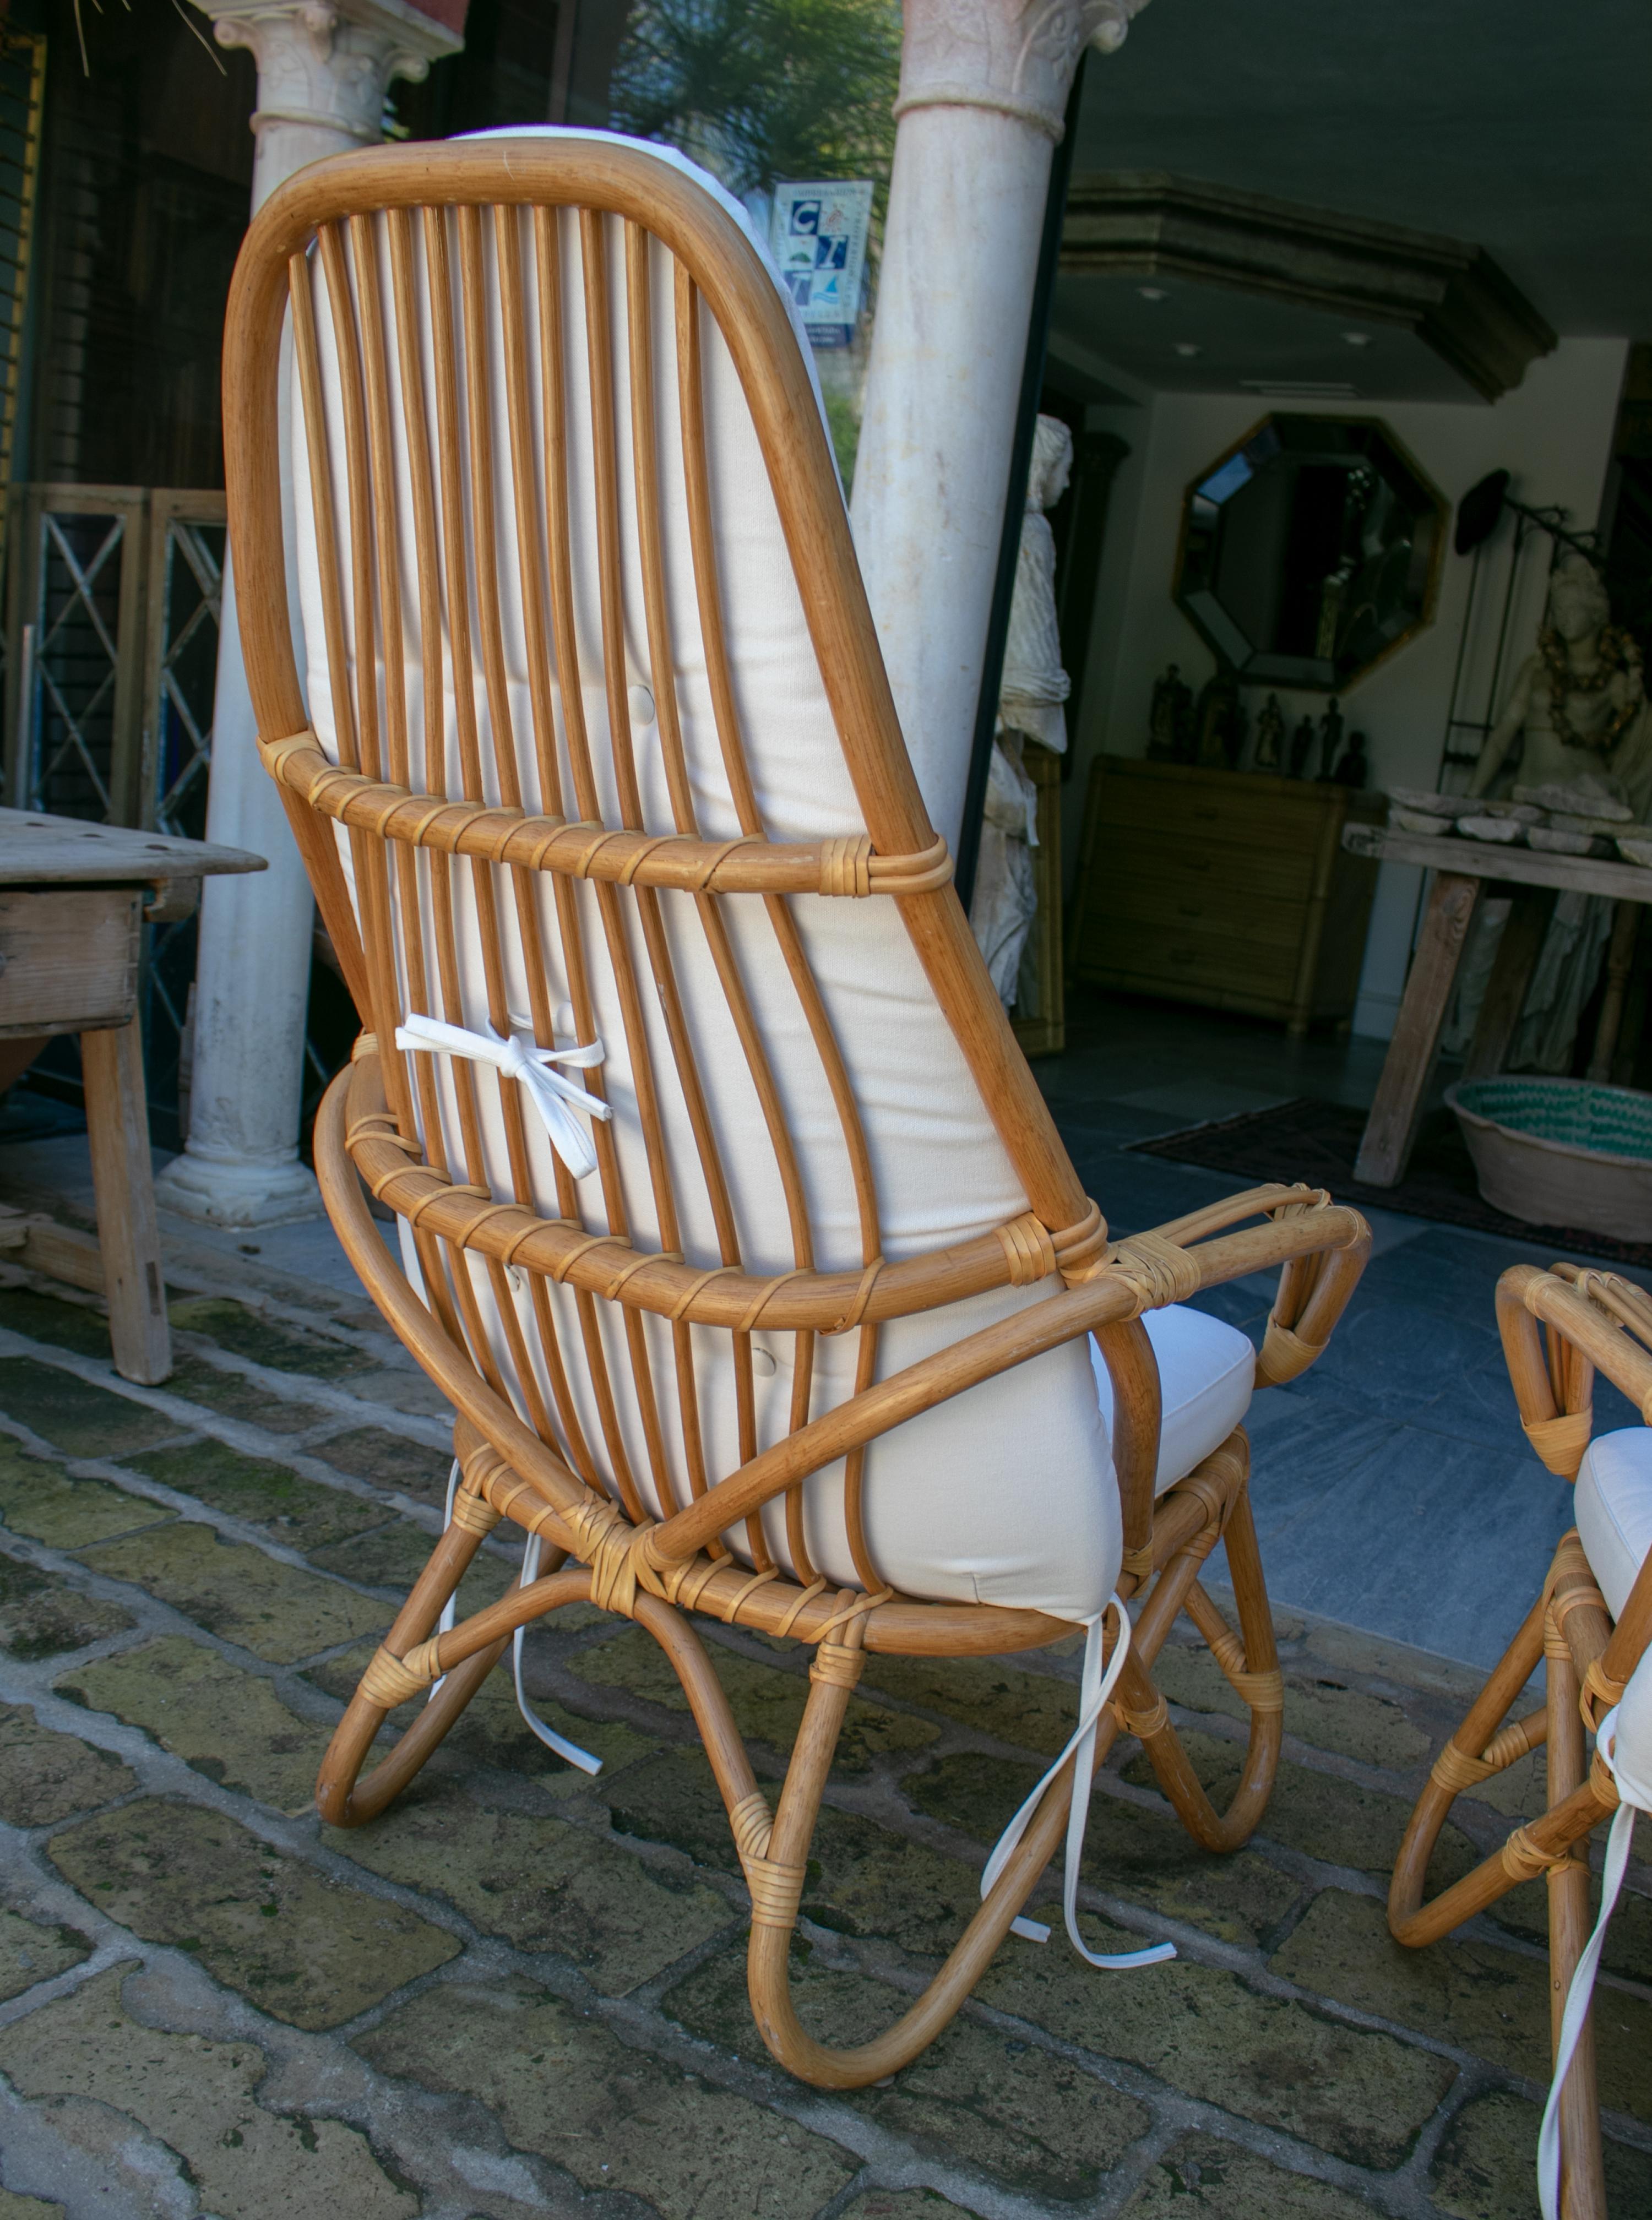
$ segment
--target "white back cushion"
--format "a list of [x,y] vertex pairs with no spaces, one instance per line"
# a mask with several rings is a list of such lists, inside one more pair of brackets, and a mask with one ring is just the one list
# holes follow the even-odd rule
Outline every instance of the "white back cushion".
[[[1081,1340],[907,1425],[870,1450],[864,1480],[866,1535],[880,1573],[902,1591],[936,1599],[994,1601],[1088,1618],[1100,1609],[1118,1573],[1118,1500],[1085,1344]],[[798,897],[790,903],[854,1085],[876,1175],[885,1256],[896,1259],[976,1235],[1026,1208],[1026,1199],[891,901]],[[768,838],[798,840],[863,832],[751,420],[726,346],[701,304],[704,411],[721,602],[744,743]],[[664,895],[661,911],[750,1269],[782,1273],[795,1265],[784,1193],[757,1092],[691,898]],[[863,1259],[849,1160],[826,1078],[760,901],[741,896],[720,903],[795,1141],[820,1268],[860,1268]],[[651,241],[655,410],[675,683],[701,831],[710,838],[739,833],[714,723],[696,604],[683,483],[670,256]],[[559,215],[579,690],[607,822],[619,823],[602,670],[589,388],[577,215]],[[606,217],[628,682],[646,828],[674,830],[651,692],[633,471],[621,223]],[[512,739],[526,808],[545,805],[535,766],[492,227],[484,221],[495,521]],[[594,887],[576,886],[633,1241],[640,1251],[662,1246],[638,1113],[637,1070]],[[627,923],[676,1183],[682,1250],[694,1265],[720,1263],[713,1216],[634,912]],[[377,673],[380,700],[400,676],[406,684],[413,788],[423,787],[421,651],[406,411],[396,366],[385,223],[378,219],[382,319],[390,356],[405,673]],[[302,413],[296,403],[292,439],[310,716],[324,751],[338,755]],[[882,1376],[1055,1290],[1003,1289],[884,1328],[877,1368]],[[695,1328],[701,1428],[714,1480],[741,1462],[728,1335]],[[339,365],[324,276],[312,257],[342,577],[349,596],[349,528]],[[646,1503],[659,1508],[616,1306],[597,1304],[627,1458]],[[488,1003],[471,864],[453,864],[462,1009],[429,1012],[486,1031]],[[833,1581],[852,1581],[835,1467],[808,1483],[807,1536],[818,1564]],[[759,1333],[758,1439],[766,1445],[789,1431],[793,1337]],[[587,1440],[608,1483],[615,1464],[585,1372],[572,1294],[551,1294]],[[651,1317],[645,1331],[677,1500],[689,1498],[668,1325]],[[480,1072],[484,1182],[502,1199],[514,1189],[493,1074]],[[816,1342],[814,1412],[852,1393],[857,1335]],[[518,232],[528,309],[536,483],[545,483],[533,266],[524,210]],[[552,1007],[570,992],[548,879],[533,889]],[[498,885],[510,1008],[527,1013],[527,963],[508,884]],[[442,663],[446,758],[428,783],[463,792],[451,653]],[[442,1137],[455,1179],[468,1177],[452,1070],[439,1058]],[[547,1216],[558,1214],[549,1151],[530,1116],[531,1203]],[[425,353],[422,413],[433,453],[434,386],[423,261],[417,295]],[[486,763],[496,744],[473,636],[471,687]],[[560,674],[556,718],[565,814],[576,814]],[[433,979],[435,922],[429,861],[421,857],[422,928]],[[497,1360],[513,1379],[487,1278],[473,1268]],[[599,1175],[579,1191],[585,1223],[608,1230]],[[770,1548],[789,1567],[779,1506],[765,1517]],[[519,1312],[545,1392],[532,1310],[524,1295]],[[404,923],[397,946],[405,1007],[408,977]]]

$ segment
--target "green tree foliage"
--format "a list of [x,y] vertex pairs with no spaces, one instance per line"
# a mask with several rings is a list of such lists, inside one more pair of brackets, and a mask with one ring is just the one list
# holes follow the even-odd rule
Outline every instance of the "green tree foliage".
[[778,180],[860,176],[886,184],[895,139],[892,111],[900,67],[900,24],[895,0],[634,0],[612,83],[614,128],[676,146],[718,176],[738,195],[770,191]]

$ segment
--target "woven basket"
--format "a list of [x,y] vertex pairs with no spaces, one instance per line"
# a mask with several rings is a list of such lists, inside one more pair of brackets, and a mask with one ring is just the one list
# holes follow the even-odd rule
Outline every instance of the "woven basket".
[[1481,1194],[1491,1206],[1526,1223],[1592,1232],[1626,1241],[1652,1240],[1652,1094],[1571,1079],[1500,1075],[1448,1088],[1445,1100],[1458,1119],[1474,1164]]

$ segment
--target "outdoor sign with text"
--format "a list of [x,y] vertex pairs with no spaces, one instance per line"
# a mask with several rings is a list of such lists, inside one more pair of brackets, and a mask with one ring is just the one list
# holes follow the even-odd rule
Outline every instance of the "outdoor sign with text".
[[812,343],[817,347],[846,346],[851,339],[859,309],[873,197],[870,180],[780,183],[774,187],[770,241],[782,276],[791,292]]

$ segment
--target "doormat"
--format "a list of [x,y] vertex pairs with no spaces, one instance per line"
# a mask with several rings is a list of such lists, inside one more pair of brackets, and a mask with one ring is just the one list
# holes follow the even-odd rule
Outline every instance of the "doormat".
[[1225,1173],[1244,1183],[1300,1182],[1328,1190],[1336,1200],[1391,1211],[1493,1234],[1547,1256],[1590,1257],[1652,1269],[1652,1244],[1620,1241],[1575,1229],[1530,1225],[1493,1209],[1480,1197],[1468,1151],[1454,1114],[1442,1107],[1424,1119],[1405,1179],[1393,1188],[1374,1188],[1354,1179],[1353,1169],[1367,1118],[1366,1110],[1308,1098],[1297,1099],[1129,1144],[1132,1151]]

